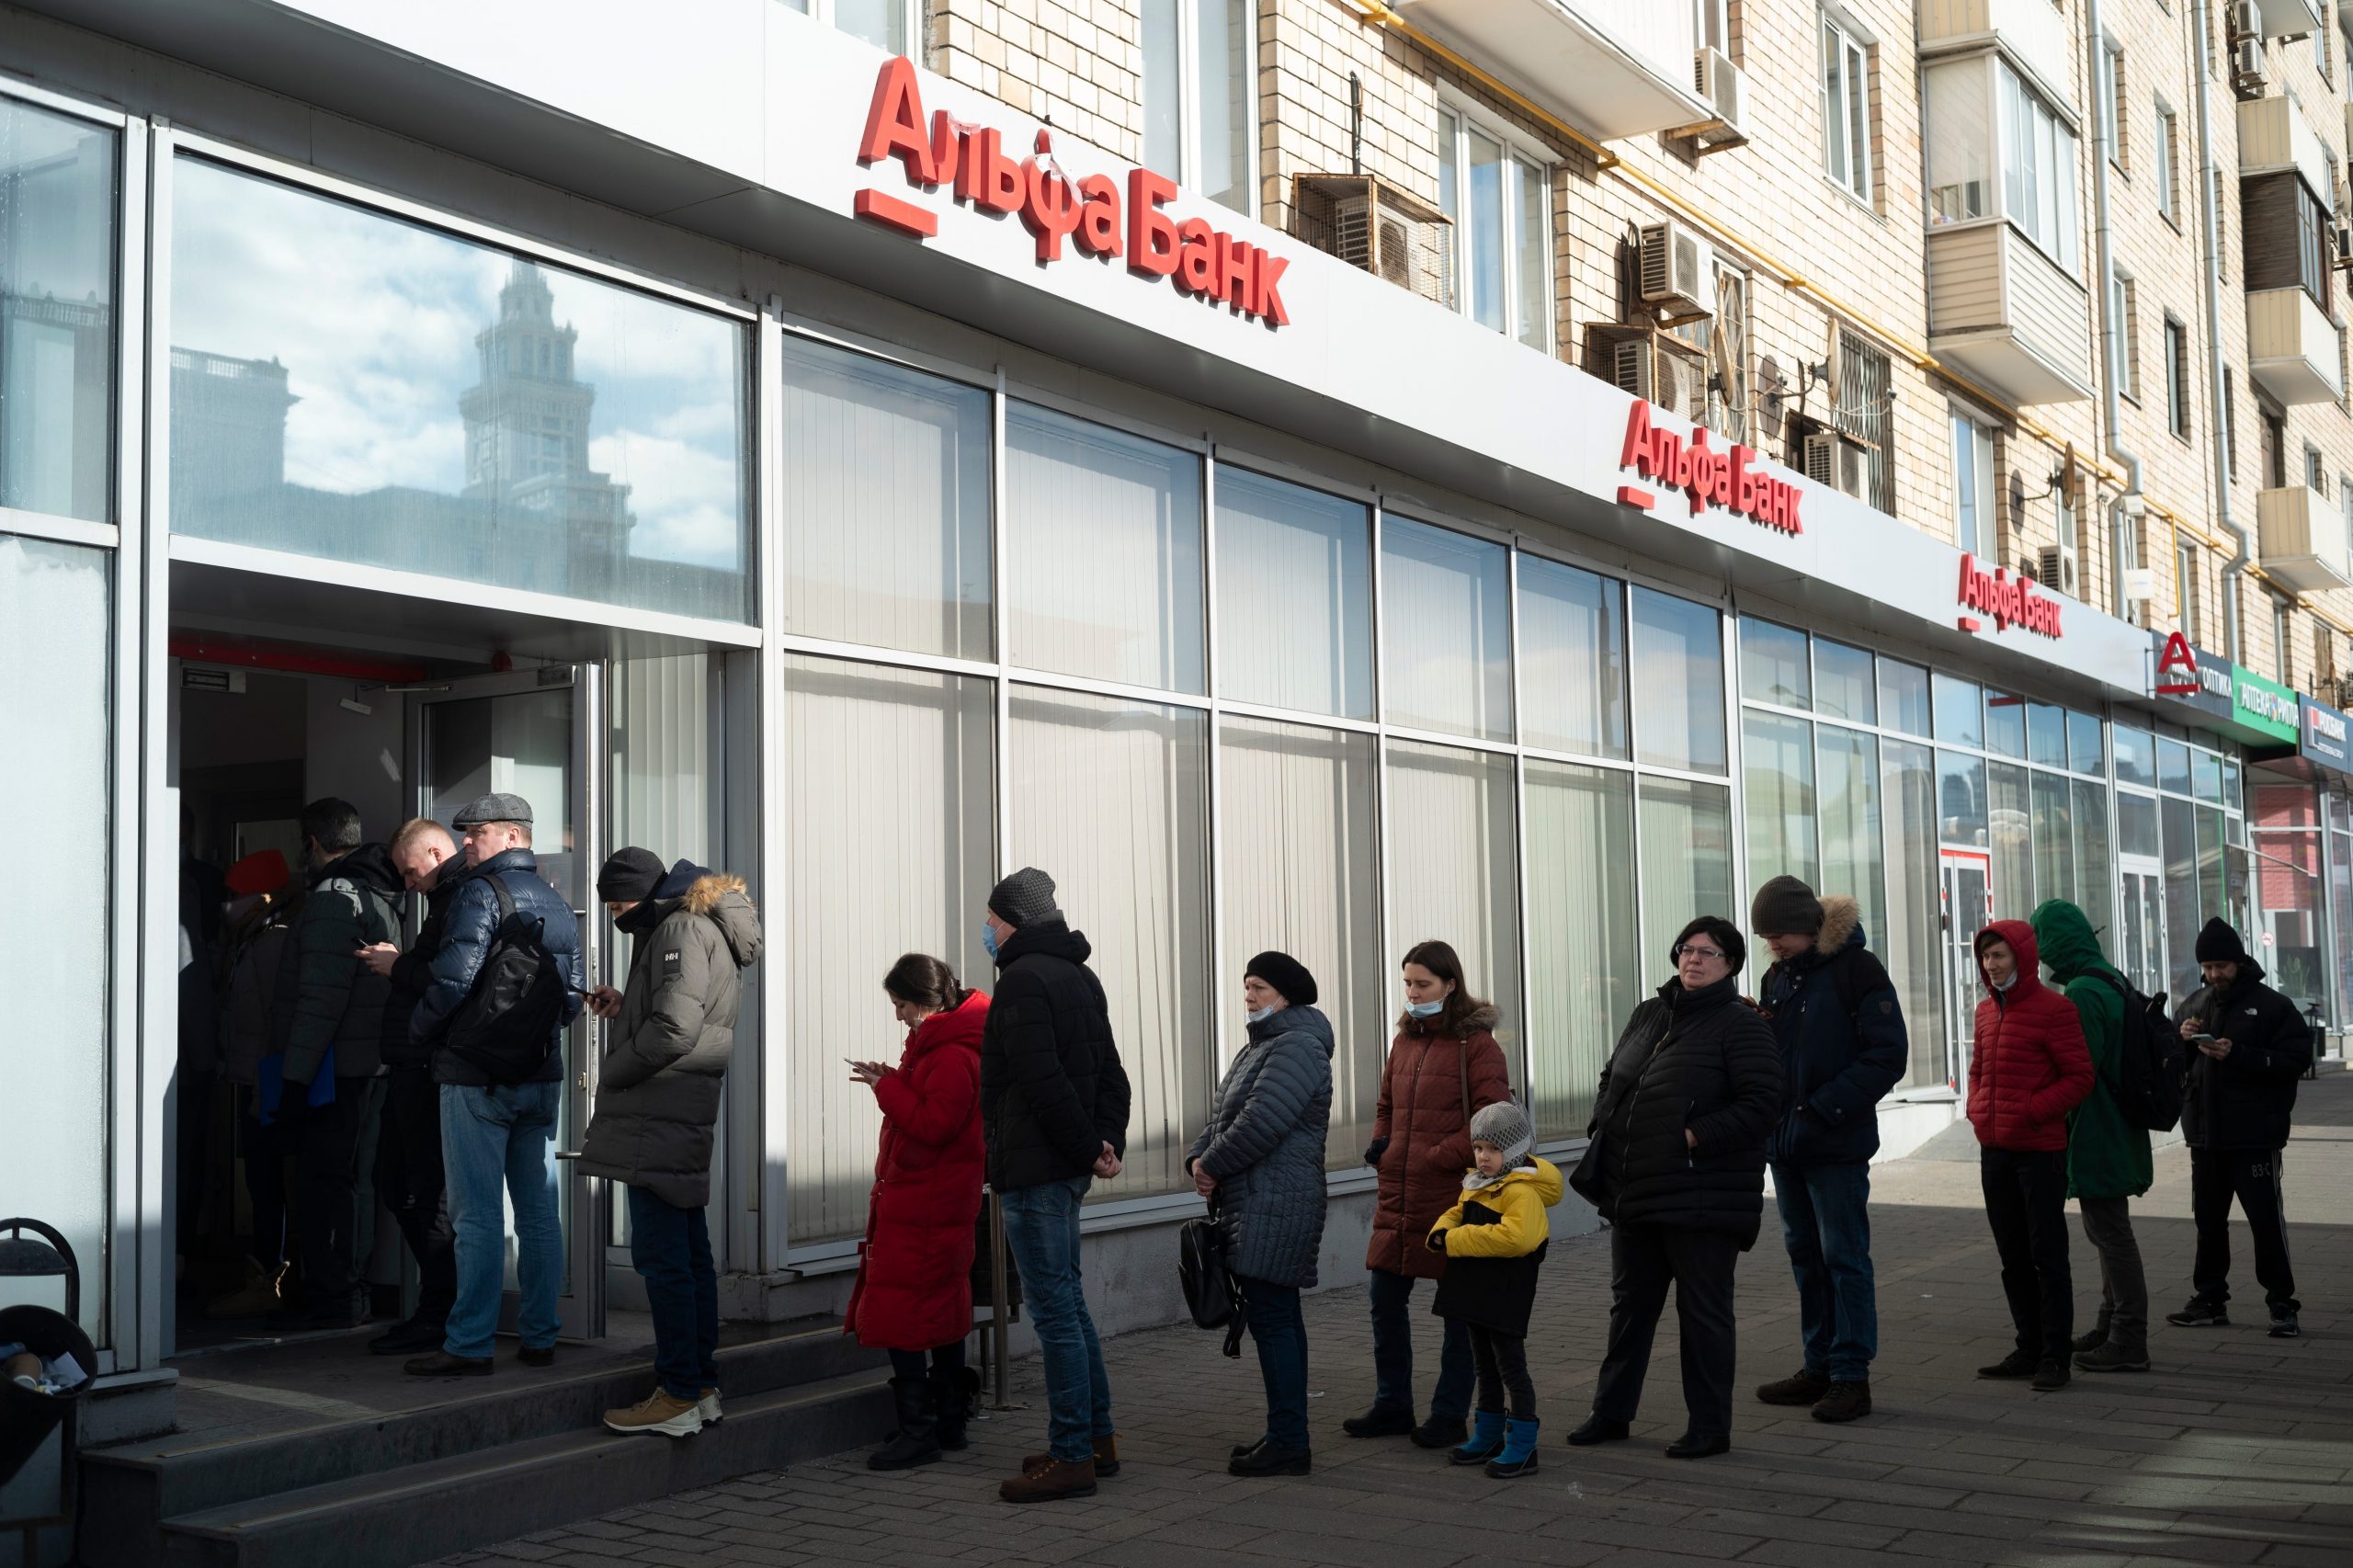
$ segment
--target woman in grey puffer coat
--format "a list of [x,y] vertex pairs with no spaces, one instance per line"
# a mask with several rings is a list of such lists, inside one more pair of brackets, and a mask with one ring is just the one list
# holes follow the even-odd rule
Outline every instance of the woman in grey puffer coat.
[[1248,1043],[1232,1065],[1218,1093],[1211,1121],[1190,1147],[1187,1169],[1222,1221],[1230,1267],[1242,1288],[1267,1393],[1268,1424],[1257,1442],[1235,1447],[1229,1469],[1239,1475],[1306,1474],[1312,1462],[1306,1418],[1307,1350],[1299,1291],[1315,1284],[1324,1216],[1324,1164],[1333,1081],[1331,1025],[1313,1006],[1318,992],[1310,971],[1282,952],[1266,952],[1245,967],[1245,994],[1249,1012]]

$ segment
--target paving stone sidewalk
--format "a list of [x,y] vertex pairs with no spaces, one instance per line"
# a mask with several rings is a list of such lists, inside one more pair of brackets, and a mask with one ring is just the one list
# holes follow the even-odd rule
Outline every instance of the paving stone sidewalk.
[[[1772,1221],[1739,1270],[1740,1393],[1733,1452],[1706,1461],[1669,1461],[1660,1449],[1683,1428],[1672,1311],[1663,1324],[1634,1441],[1597,1451],[1570,1451],[1561,1438],[1588,1408],[1608,1300],[1606,1237],[1554,1244],[1529,1345],[1545,1426],[1540,1476],[1499,1483],[1402,1442],[1350,1442],[1337,1424],[1370,1402],[1369,1332],[1360,1289],[1342,1288],[1309,1301],[1316,1471],[1310,1478],[1244,1482],[1223,1473],[1229,1444],[1257,1436],[1262,1405],[1254,1359],[1224,1360],[1216,1336],[1186,1328],[1132,1334],[1107,1345],[1126,1467],[1091,1500],[1016,1509],[995,1501],[995,1487],[1043,1437],[1043,1401],[1033,1362],[1016,1369],[1016,1410],[975,1426],[971,1451],[903,1475],[868,1472],[860,1452],[735,1481],[446,1561],[446,1564],[708,1568],[810,1563],[1063,1563],[1130,1568],[1257,1562],[1412,1568],[1477,1562],[1679,1568],[1733,1562],[1804,1568],[1878,1568],[1907,1559],[2018,1568],[2171,1568],[2187,1562],[2288,1568],[2353,1568],[2353,1074],[2305,1084],[2285,1169],[2305,1337],[2269,1339],[2244,1226],[2234,1223],[2237,1322],[2223,1330],[2155,1329],[2151,1374],[2084,1377],[2052,1395],[1974,1380],[1972,1369],[2007,1352],[2011,1337],[1972,1163],[1908,1159],[1877,1170],[1873,1217],[1881,1330],[1873,1418],[1837,1428],[1753,1402],[1747,1387],[1797,1367],[1794,1293]],[[2178,1147],[2158,1153],[2156,1188],[2134,1208],[2157,1316],[2189,1293],[2188,1156]],[[2090,1252],[2074,1233],[2079,1314],[2097,1301]],[[1437,1350],[1434,1321],[1421,1334],[1425,1393]]]

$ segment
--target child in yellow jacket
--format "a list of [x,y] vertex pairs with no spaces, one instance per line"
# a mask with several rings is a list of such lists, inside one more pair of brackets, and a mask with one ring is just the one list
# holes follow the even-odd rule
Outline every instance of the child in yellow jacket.
[[1432,1306],[1437,1313],[1466,1324],[1479,1374],[1474,1429],[1466,1442],[1449,1452],[1452,1463],[1484,1464],[1491,1478],[1514,1478],[1537,1471],[1538,1421],[1525,1345],[1538,1274],[1549,1240],[1548,1210],[1563,1197],[1563,1177],[1554,1165],[1530,1154],[1535,1131],[1526,1110],[1508,1101],[1485,1106],[1472,1119],[1471,1132],[1476,1168],[1467,1174],[1460,1199],[1435,1224],[1427,1244],[1449,1259]]

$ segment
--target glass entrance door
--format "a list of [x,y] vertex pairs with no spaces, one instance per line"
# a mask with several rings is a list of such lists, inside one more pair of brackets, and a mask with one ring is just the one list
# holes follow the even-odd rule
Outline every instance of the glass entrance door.
[[2156,998],[2166,991],[2165,941],[2164,864],[2154,858],[2127,856],[2120,858],[2121,900],[2116,960],[2131,983],[2144,994]]
[[[575,913],[588,984],[601,975],[602,911],[590,918],[591,883],[604,854],[599,830],[598,777],[588,746],[600,731],[601,669],[580,665],[461,680],[413,695],[407,729],[415,813],[448,824],[466,803],[487,792],[520,795],[533,808],[533,850],[540,873]],[[602,1185],[577,1175],[576,1162],[559,1158],[557,1189],[566,1262],[560,1304],[562,1335],[571,1339],[600,1337],[604,1331]],[[594,1020],[584,1011],[563,1041],[566,1072],[554,1151],[577,1151],[591,1109]],[[506,1276],[500,1329],[513,1330],[519,1304],[510,1204],[503,1216]]]
[[1966,1084],[1976,1003],[1984,995],[1973,947],[1976,934],[1995,916],[1990,872],[1990,857],[1986,851],[1945,849],[1940,856],[1940,911],[1944,942],[1947,1015],[1949,1019],[1947,1064],[1949,1084],[1958,1090]]

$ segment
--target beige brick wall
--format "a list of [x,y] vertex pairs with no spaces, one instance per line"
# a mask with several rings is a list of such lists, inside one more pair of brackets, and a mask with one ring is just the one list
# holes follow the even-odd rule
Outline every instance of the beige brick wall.
[[[1554,163],[1556,353],[1576,360],[1586,325],[1621,320],[1620,255],[1631,227],[1666,215],[1690,218],[1749,273],[1754,354],[1772,357],[1789,376],[1824,358],[1841,320],[1880,345],[1892,361],[1895,514],[1911,527],[1956,539],[1949,415],[1957,405],[1991,417],[2001,433],[1997,549],[2014,565],[2055,536],[2047,477],[2071,446],[2078,460],[2082,593],[2105,607],[2114,559],[2104,505],[2120,489],[2120,471],[2104,456],[2099,399],[2007,410],[1929,363],[1920,98],[1915,0],[1836,0],[1841,17],[1872,40],[1874,190],[1861,203],[1824,175],[1817,0],[1733,0],[1736,58],[1747,75],[1749,145],[1703,157],[1664,135],[1616,140],[1602,153],[1488,83],[1504,61],[1457,67],[1406,29],[1369,24],[1358,0],[1252,0],[1259,39],[1257,91],[1262,216],[1288,225],[1292,176],[1349,168],[1351,72],[1362,82],[1361,166],[1429,200],[1438,196],[1438,112],[1449,100]],[[2197,543],[2202,642],[2224,647],[2220,572],[2230,552],[2215,517],[2212,463],[2219,417],[2209,391],[2195,122],[2198,85],[2187,5],[2109,0],[2105,25],[2124,49],[2125,165],[2113,175],[2116,259],[2134,279],[2140,397],[2120,403],[2120,439],[2142,457],[2150,512],[2137,537],[2157,581],[2149,623],[2176,624],[2175,538]],[[930,0],[932,65],[1127,158],[1142,142],[1140,0]],[[2210,92],[2222,199],[2222,347],[2236,401],[2235,518],[2252,531],[2261,482],[2258,393],[2248,378],[2234,104],[2220,50]],[[2345,49],[2337,42],[2325,80],[2312,42],[2268,45],[2268,92],[2293,92],[2326,144],[2344,155]],[[2092,205],[2093,88],[2080,0],[2063,0],[2080,129],[2080,279],[2091,306],[2085,358],[2100,364]],[[2288,482],[2300,484],[2305,443],[2322,450],[2332,517],[2353,463],[2353,417],[2335,403],[2284,411]],[[2312,688],[2315,628],[2328,629],[2336,671],[2353,674],[2353,593],[2296,605],[2288,668],[2299,687]],[[2162,326],[2168,312],[2186,326],[2190,351],[2188,437],[2167,427]],[[2279,668],[2268,594],[2257,566],[2244,585],[2244,662],[2268,674]],[[2160,213],[2153,146],[2160,96],[2178,116],[2176,218]],[[1820,413],[1824,389],[1813,388],[1806,410]],[[1790,455],[1769,430],[1758,443]]]

